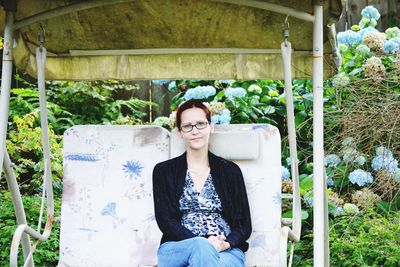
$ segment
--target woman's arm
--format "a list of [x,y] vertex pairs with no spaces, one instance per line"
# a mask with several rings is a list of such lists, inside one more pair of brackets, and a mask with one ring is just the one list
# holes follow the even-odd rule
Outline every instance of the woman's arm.
[[243,243],[250,237],[252,230],[252,226],[249,205],[246,190],[242,173],[238,165],[233,163],[231,168],[227,168],[228,170],[228,177],[232,180],[230,197],[233,203],[233,214],[231,214],[233,219],[230,223],[231,233],[226,237],[226,241],[230,244],[230,247],[235,247]]
[[193,237],[195,236],[190,230],[185,227],[181,225],[179,212],[178,203],[176,203],[175,191],[176,189],[172,181],[172,179],[168,179],[166,170],[162,168],[158,163],[153,170],[153,192],[155,215],[158,226],[163,234],[169,238],[177,241]]

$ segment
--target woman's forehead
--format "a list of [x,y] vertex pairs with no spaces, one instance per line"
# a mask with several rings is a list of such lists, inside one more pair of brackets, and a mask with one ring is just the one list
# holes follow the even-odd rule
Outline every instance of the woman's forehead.
[[188,122],[190,122],[200,120],[206,120],[206,115],[204,111],[202,109],[194,107],[194,108],[187,109],[183,111],[181,115],[181,119],[183,123]]

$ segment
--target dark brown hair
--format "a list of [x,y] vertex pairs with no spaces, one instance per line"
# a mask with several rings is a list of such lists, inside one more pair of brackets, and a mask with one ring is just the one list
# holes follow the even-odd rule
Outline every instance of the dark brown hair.
[[176,115],[176,124],[178,129],[180,130],[181,126],[181,116],[182,112],[188,109],[193,108],[199,108],[203,110],[206,116],[207,121],[210,123],[211,123],[211,112],[209,108],[199,100],[197,99],[191,99],[181,104],[178,108]]

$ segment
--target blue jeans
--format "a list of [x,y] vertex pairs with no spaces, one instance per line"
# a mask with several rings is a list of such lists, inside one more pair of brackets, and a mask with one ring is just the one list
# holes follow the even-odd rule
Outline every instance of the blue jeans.
[[199,237],[192,238],[180,241],[171,241],[163,243],[158,250],[158,267],[184,267],[188,266],[193,267],[245,267],[245,257],[243,252],[238,248],[234,248],[220,252],[218,252],[206,238]]

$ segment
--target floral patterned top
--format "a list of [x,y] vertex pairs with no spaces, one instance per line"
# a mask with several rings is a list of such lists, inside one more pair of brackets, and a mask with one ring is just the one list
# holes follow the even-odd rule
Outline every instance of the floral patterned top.
[[180,210],[183,214],[181,222],[183,226],[192,231],[195,235],[199,236],[222,235],[228,236],[231,231],[229,226],[222,216],[222,205],[219,197],[215,189],[211,174],[209,174],[201,191],[197,191],[189,171],[187,171],[183,192],[179,200]]

